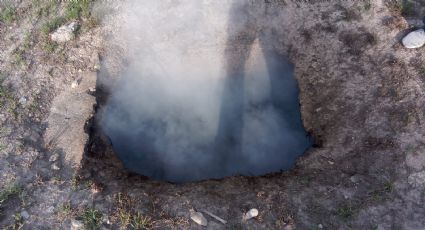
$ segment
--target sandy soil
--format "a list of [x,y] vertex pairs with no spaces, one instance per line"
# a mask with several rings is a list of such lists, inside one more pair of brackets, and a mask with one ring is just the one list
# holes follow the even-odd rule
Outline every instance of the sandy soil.
[[[53,162],[48,161],[54,151],[43,140],[53,99],[70,87],[72,82],[86,71],[95,70],[96,61],[92,58],[99,53],[112,76],[105,75],[102,67],[98,76],[103,81],[113,79],[123,65],[121,48],[103,41],[114,32],[109,23],[89,29],[84,22],[80,32],[75,39],[50,51],[45,48],[46,39],[40,32],[43,21],[52,16],[39,15],[34,9],[44,6],[26,0],[17,5],[18,18],[12,22],[0,24],[0,72],[3,77],[1,96],[0,171],[0,187],[2,193],[15,183],[20,189],[1,202],[0,226],[13,229],[68,229],[79,220],[89,227],[112,229],[141,227],[164,229],[203,229],[189,219],[189,209],[207,210],[229,221],[226,226],[209,217],[208,229],[425,229],[425,185],[424,104],[425,70],[423,49],[406,50],[399,43],[399,38],[409,26],[399,9],[389,1],[377,0],[369,3],[365,1],[312,1],[308,3],[287,0],[285,4],[276,4],[277,14],[283,32],[280,50],[288,54],[294,65],[301,92],[300,100],[304,125],[315,139],[317,146],[300,158],[294,170],[260,177],[237,177],[179,185],[152,181],[125,171],[99,132],[93,119],[86,130],[91,136],[81,167],[71,179],[63,176],[73,174],[75,170],[64,167],[56,171],[51,169]],[[260,213],[258,217],[247,222],[241,222],[242,213],[256,207]],[[96,96],[100,107],[108,94],[99,86]],[[102,15],[112,14],[121,4],[115,1]],[[19,58],[15,51],[26,47]]]

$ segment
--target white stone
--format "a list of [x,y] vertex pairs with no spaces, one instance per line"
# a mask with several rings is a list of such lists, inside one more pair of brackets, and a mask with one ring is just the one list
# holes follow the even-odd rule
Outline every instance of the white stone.
[[65,42],[69,41],[74,38],[74,33],[78,26],[79,25],[75,22],[71,22],[71,23],[60,27],[54,32],[51,34],[50,35],[51,40],[58,42]]
[[71,221],[71,229],[74,230],[82,229],[83,227],[83,223],[80,221],[74,219],[72,220]]
[[78,80],[74,80],[71,85],[71,88],[75,88],[79,85]]
[[58,171],[56,170],[60,170],[60,168],[56,163],[52,164],[51,168],[53,168],[51,169]]
[[26,104],[27,100],[25,97],[21,97],[19,100],[19,104],[24,105]]
[[28,219],[29,217],[29,216],[28,212],[24,210],[24,212],[23,210],[20,214],[23,219]]
[[50,155],[49,162],[54,162],[58,160],[59,158],[59,154],[55,153],[57,154],[53,154],[51,157]]
[[199,225],[203,226],[207,226],[208,222],[206,218],[204,217],[202,213],[194,211],[195,210],[191,210],[190,213],[190,217],[193,221]]
[[245,221],[253,218],[257,216],[258,216],[259,213],[257,209],[254,208],[250,210],[243,216],[243,220]]
[[402,39],[402,44],[407,48],[413,49],[414,48],[419,48],[425,45],[425,33],[424,29],[420,29],[412,32],[411,32]]

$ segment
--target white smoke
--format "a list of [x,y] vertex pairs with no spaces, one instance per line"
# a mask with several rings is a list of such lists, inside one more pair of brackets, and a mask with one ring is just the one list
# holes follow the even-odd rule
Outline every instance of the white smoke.
[[[220,177],[238,174],[257,175],[287,168],[293,163],[294,159],[306,149],[308,141],[301,127],[291,128],[292,120],[284,118],[269,102],[273,96],[270,72],[264,56],[265,42],[255,37],[250,37],[251,41],[248,45],[244,45],[244,38],[235,37],[231,31],[254,30],[247,35],[257,34],[259,26],[244,28],[250,23],[261,23],[255,17],[264,17],[265,3],[252,7],[248,1],[214,0],[148,0],[144,1],[128,0],[120,12],[121,27],[115,35],[118,40],[125,42],[128,65],[116,85],[111,88],[112,95],[103,111],[101,123],[105,132],[109,136],[118,155],[130,170],[158,179],[173,181],[186,181]],[[242,148],[239,153],[216,146],[221,132],[233,123],[243,124],[240,143]],[[233,85],[240,94],[229,91],[225,84],[229,80],[233,62],[238,63],[244,55],[249,57],[236,72],[244,72],[241,84]],[[243,105],[243,115],[236,118],[223,116],[228,105]],[[295,81],[287,81],[285,86],[292,89],[281,88],[284,95],[292,96],[297,87]],[[281,77],[292,78],[290,67],[287,66]],[[294,110],[299,110],[298,105],[294,104]]]

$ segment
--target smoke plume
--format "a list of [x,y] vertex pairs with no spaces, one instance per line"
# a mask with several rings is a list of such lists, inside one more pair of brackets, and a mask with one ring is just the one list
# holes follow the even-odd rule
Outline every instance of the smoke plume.
[[296,158],[310,146],[310,140],[306,134],[301,122],[298,98],[298,88],[290,63],[273,45],[280,40],[276,37],[275,26],[266,23],[271,10],[275,8],[264,1],[218,1],[212,0],[146,1],[128,0],[120,11],[121,28],[116,36],[125,41],[128,63],[119,80],[111,89],[112,94],[102,112],[101,124],[105,133],[110,139],[117,155],[128,169],[155,179],[176,182],[181,182],[223,177],[233,175],[258,175],[290,168]]

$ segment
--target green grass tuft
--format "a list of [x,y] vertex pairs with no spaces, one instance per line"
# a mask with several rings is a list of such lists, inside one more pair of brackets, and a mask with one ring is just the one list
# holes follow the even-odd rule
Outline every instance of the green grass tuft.
[[0,13],[0,21],[4,23],[10,23],[15,20],[16,14],[16,9],[14,7],[10,6],[6,6]]
[[0,209],[4,203],[11,198],[15,196],[20,196],[18,195],[22,193],[22,189],[20,186],[16,185],[10,185],[0,190]]
[[65,18],[61,17],[56,17],[48,21],[43,25],[41,29],[43,34],[45,34],[46,35],[55,30],[63,24],[66,22]]
[[343,206],[339,208],[338,207],[337,214],[338,216],[343,219],[346,220],[352,217],[354,213],[354,212],[351,206]]
[[100,228],[102,214],[97,210],[95,209],[89,208],[84,211],[81,217],[85,226],[86,229],[95,230]]
[[93,1],[89,0],[73,0],[69,1],[66,7],[66,9],[65,18],[68,20],[74,20],[78,19],[82,17],[88,18],[90,15],[90,3]]

